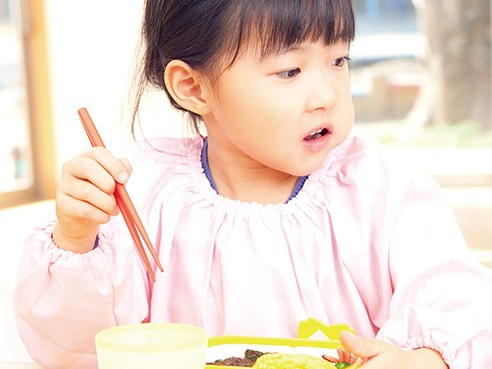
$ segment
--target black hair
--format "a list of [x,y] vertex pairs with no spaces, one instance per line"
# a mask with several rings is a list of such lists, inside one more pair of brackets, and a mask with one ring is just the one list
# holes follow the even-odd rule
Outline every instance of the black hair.
[[[341,41],[350,42],[355,38],[355,24],[352,0],[146,0],[142,28],[142,39],[145,50],[141,66],[139,85],[135,101],[132,122],[132,132],[134,132],[134,124],[142,94],[147,84],[165,91],[172,105],[179,110],[185,110],[175,102],[167,90],[164,81],[164,72],[168,62],[175,59],[182,60],[196,70],[209,73],[213,76],[230,66],[252,39],[257,40],[256,49],[263,57],[308,40],[321,40],[328,45]],[[195,129],[201,117],[189,111]]]

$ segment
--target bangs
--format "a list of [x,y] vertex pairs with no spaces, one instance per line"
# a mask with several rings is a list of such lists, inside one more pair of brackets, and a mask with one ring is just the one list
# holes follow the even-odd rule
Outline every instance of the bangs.
[[350,43],[355,38],[355,20],[351,0],[244,0],[239,7],[234,10],[236,14],[229,16],[230,26],[239,32],[229,34],[237,34],[237,40],[230,40],[229,49],[232,53],[232,65],[242,48],[254,46],[261,59],[306,41],[321,41],[327,45],[332,45],[338,42],[345,42]]

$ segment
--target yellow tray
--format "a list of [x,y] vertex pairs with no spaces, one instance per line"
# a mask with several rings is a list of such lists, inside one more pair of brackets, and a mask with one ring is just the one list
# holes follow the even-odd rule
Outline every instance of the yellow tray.
[[[207,362],[213,362],[218,359],[223,359],[234,356],[243,358],[245,349],[251,349],[266,352],[294,352],[311,353],[315,355],[328,354],[332,356],[336,356],[336,348],[340,347],[339,334],[345,330],[354,331],[346,324],[327,325],[313,318],[310,318],[299,323],[298,338],[286,338],[243,336],[220,336],[210,337],[208,341]],[[239,367],[214,365],[209,364],[204,367],[210,369],[241,368]],[[317,338],[322,333],[322,339],[317,339],[308,338],[316,334]]]

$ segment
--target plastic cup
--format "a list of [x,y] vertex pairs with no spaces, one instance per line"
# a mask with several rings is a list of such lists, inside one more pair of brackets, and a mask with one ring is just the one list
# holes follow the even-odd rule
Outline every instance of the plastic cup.
[[199,327],[185,324],[167,323],[162,324],[154,323],[125,325],[109,328],[101,331],[95,336],[98,365],[99,369],[134,369],[138,368],[153,369],[204,369],[206,361],[207,337],[206,331]]

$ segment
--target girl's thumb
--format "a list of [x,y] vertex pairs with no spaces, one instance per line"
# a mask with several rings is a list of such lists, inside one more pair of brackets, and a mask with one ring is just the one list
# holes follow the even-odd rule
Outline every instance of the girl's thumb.
[[340,340],[343,347],[346,351],[350,352],[365,361],[370,359],[384,352],[387,347],[387,344],[383,342],[376,339],[357,336],[348,331],[343,331],[340,335]]

